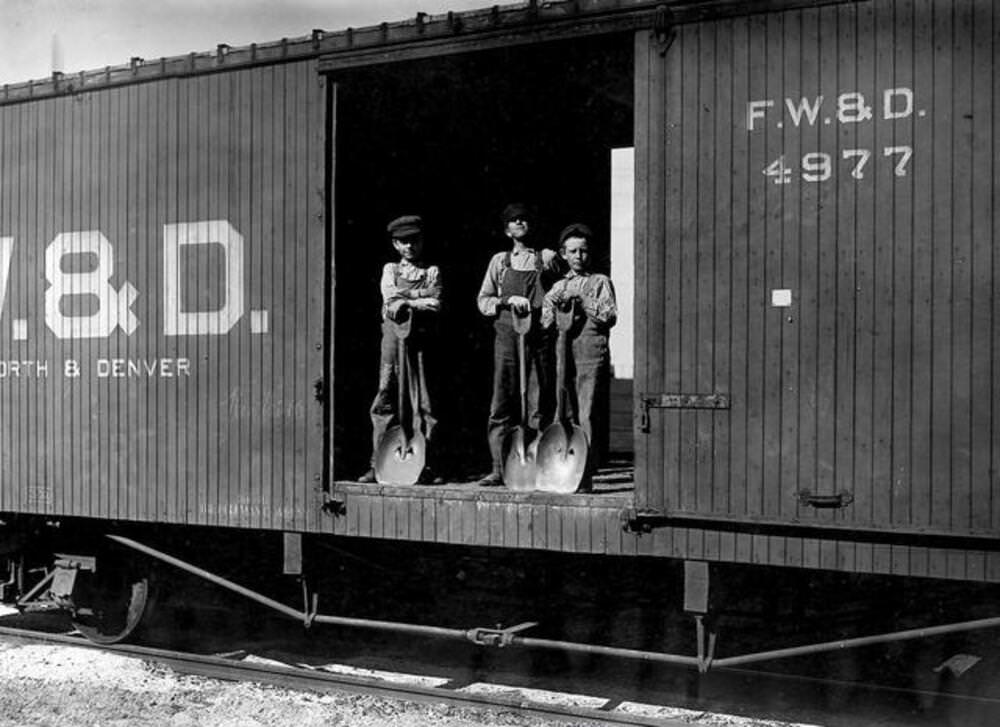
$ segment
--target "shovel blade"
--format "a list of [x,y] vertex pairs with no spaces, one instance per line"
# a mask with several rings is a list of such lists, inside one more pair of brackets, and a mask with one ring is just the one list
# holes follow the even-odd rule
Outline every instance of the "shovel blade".
[[511,435],[503,473],[504,484],[512,491],[530,491],[535,489],[536,473],[535,451],[537,439],[530,444],[526,444],[526,435],[523,427],[518,427]]
[[585,433],[579,426],[556,422],[549,426],[544,432],[538,445],[537,461],[537,489],[549,492],[567,494],[575,492],[581,483],[586,467],[589,447]]
[[389,429],[381,439],[375,459],[374,468],[377,482],[382,484],[411,485],[417,482],[425,466],[426,444],[424,436],[419,432],[408,438],[401,427],[397,426]]

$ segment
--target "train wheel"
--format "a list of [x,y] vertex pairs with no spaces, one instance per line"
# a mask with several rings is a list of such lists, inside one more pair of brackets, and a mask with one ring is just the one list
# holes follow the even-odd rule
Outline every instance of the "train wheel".
[[134,573],[129,569],[112,568],[107,570],[101,569],[95,573],[80,573],[73,594],[74,607],[73,624],[88,640],[101,644],[111,644],[123,642],[134,636],[144,617],[148,615],[152,605],[151,588],[148,575]]

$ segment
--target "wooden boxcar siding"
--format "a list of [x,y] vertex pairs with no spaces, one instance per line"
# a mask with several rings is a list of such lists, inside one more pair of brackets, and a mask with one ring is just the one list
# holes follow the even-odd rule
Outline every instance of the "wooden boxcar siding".
[[621,512],[632,501],[628,495],[588,495],[560,496],[499,491],[485,493],[467,489],[436,489],[339,483],[335,495],[344,502],[343,513],[328,520],[328,531],[342,536],[416,541],[488,547],[536,549],[581,553],[627,555],[638,555],[638,537],[623,530]]
[[[637,392],[728,393],[731,410],[657,410],[651,414],[652,432],[639,436],[638,505],[658,510],[725,518],[953,534],[995,535],[1000,525],[997,430],[1000,360],[996,355],[998,258],[995,254],[997,170],[997,10],[990,0],[881,0],[767,14],[680,27],[665,55],[654,39],[638,43],[637,159],[640,194],[637,216],[644,252],[636,269],[647,272],[636,288],[649,313],[638,332]],[[800,490],[825,495],[851,493],[853,505],[821,511],[798,503]],[[772,306],[774,289],[791,289],[791,307]]]
[[849,572],[976,581],[1000,582],[1000,552],[981,550],[958,550],[942,547],[918,547],[902,544],[852,542],[827,536],[810,538],[709,530],[697,527],[662,527],[642,534],[623,529],[622,511],[631,505],[630,494],[554,496],[537,493],[479,492],[460,489],[411,488],[338,483],[335,495],[345,504],[342,513],[325,521],[327,532],[341,536],[472,546],[527,549],[620,556],[645,556],[816,569]]
[[[324,250],[324,84],[311,61],[196,77],[168,79],[0,107],[0,237],[8,238],[9,270],[2,254],[0,314],[0,510],[164,522],[276,528],[315,528],[322,461],[322,413],[312,386],[323,374]],[[232,329],[216,334],[165,335],[165,245],[168,224],[198,230],[198,223],[212,223],[208,241],[229,240],[229,258],[218,244],[180,246],[178,294],[182,311],[216,311],[239,296],[226,292],[224,262],[236,256],[237,238],[227,233],[228,225],[242,238],[243,270],[234,267],[230,287],[243,286],[244,305]],[[88,280],[79,274],[96,270],[95,255],[68,255],[59,261],[63,274],[46,272],[46,256],[58,234],[98,230],[109,242],[108,269]],[[54,302],[68,319],[95,314],[114,328],[61,338],[46,321],[46,300],[55,293],[99,291],[106,277],[111,287],[100,304],[93,295],[68,295]],[[147,374],[149,362],[166,358],[175,360],[172,378]],[[135,287],[134,329],[120,310],[129,304],[121,292],[127,283]],[[138,362],[138,372],[124,364],[119,378],[111,368],[113,358]],[[189,376],[177,368],[177,359],[187,359]]]

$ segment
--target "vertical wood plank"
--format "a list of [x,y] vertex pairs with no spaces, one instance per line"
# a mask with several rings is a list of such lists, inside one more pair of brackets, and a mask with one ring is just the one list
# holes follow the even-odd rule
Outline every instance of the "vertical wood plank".
[[[731,298],[732,315],[730,319],[729,346],[731,361],[729,384],[732,406],[728,419],[729,429],[729,472],[727,513],[739,518],[747,510],[748,455],[747,451],[748,411],[748,317],[749,313],[748,236],[749,217],[751,213],[750,190],[755,173],[750,160],[751,134],[747,124],[739,121],[745,109],[743,104],[734,104],[732,161],[733,173],[731,195],[732,215],[730,278],[728,293]],[[751,41],[748,19],[732,20],[732,95],[735,100],[753,99],[749,72]],[[735,556],[735,540],[731,540],[730,552]]]
[[914,0],[914,97],[918,112],[925,111],[928,117],[922,122],[914,120],[914,152],[912,167],[915,193],[913,201],[914,219],[912,250],[912,278],[914,291],[911,338],[913,367],[912,382],[911,456],[912,472],[909,521],[916,526],[931,525],[932,384],[932,362],[935,334],[932,324],[932,300],[934,261],[933,245],[934,237],[929,215],[933,205],[934,156],[933,151],[934,137],[932,123],[938,106],[934,97],[933,30],[932,6],[930,0]]
[[[863,178],[857,180],[844,163],[854,164],[857,156],[844,160],[841,152],[840,175],[854,183],[856,193],[857,263],[855,325],[856,346],[854,400],[855,457],[851,481],[846,487],[855,494],[855,503],[846,513],[856,524],[887,523],[890,518],[893,367],[892,351],[895,302],[893,286],[893,179],[885,175],[884,164],[869,167],[871,160],[858,172]],[[884,123],[878,101],[883,89],[894,87],[891,7],[864,6],[857,9],[859,90],[873,109],[871,123],[856,123],[852,149],[879,150],[887,134],[894,131],[890,123]],[[856,551],[859,569],[865,567],[860,562],[867,552]]]
[[[998,123],[993,111],[997,96],[990,84],[993,67],[994,21],[995,6],[988,2],[978,2],[974,5],[972,50],[967,71],[972,79],[972,125],[970,190],[972,247],[969,262],[972,278],[971,322],[972,340],[970,375],[972,384],[971,421],[970,527],[983,532],[994,526],[991,512],[997,497],[990,497],[994,487],[991,469],[994,447],[994,403],[998,382],[992,371],[995,298],[993,241],[995,237],[991,225],[997,216],[993,207],[998,196],[992,175],[996,153],[996,127]],[[970,564],[970,570],[985,574],[985,570]]]
[[[770,317],[778,343],[776,368],[780,367],[775,414],[780,424],[776,457],[779,464],[770,487],[772,493],[768,510],[777,518],[795,517],[798,505],[796,494],[800,487],[800,441],[802,437],[801,402],[801,375],[802,347],[800,329],[802,322],[804,287],[802,281],[803,249],[802,208],[802,185],[790,183],[777,186],[781,193],[781,226],[778,268],[769,270],[769,288],[791,290],[792,306],[770,310]],[[795,97],[803,87],[803,73],[809,74],[806,58],[810,52],[804,45],[803,13],[790,13],[785,15],[782,31],[784,38],[782,50],[782,97]],[[803,154],[802,132],[796,124],[784,122],[781,147],[788,158],[797,160]]]
[[[667,196],[668,205],[677,205],[668,221],[667,245],[678,247],[677,257],[667,259],[668,272],[673,269],[672,262],[677,261],[677,295],[673,306],[667,308],[667,327],[664,333],[664,344],[675,350],[677,370],[667,370],[668,380],[667,391],[699,391],[698,353],[702,343],[699,327],[700,240],[698,224],[699,182],[699,136],[703,122],[703,108],[700,102],[700,49],[703,43],[702,24],[683,31],[683,41],[678,40],[676,92],[671,96],[679,99],[676,137],[679,144],[670,148],[677,156],[668,152],[667,166],[668,184],[672,175],[676,178],[676,197]],[[667,476],[667,501],[686,511],[697,511],[698,413],[681,411],[668,417],[668,426],[676,427],[676,436],[667,435],[666,466],[671,474]],[[677,461],[676,472],[671,466]],[[674,337],[672,345],[666,342]]]
[[[954,206],[952,180],[954,161],[951,156],[952,137],[951,132],[955,119],[951,91],[953,80],[953,17],[950,3],[938,3],[933,6],[933,104],[932,119],[933,141],[931,217],[930,226],[933,233],[930,330],[935,343],[931,358],[931,477],[930,522],[936,528],[946,528],[950,521],[951,481],[954,466],[952,407],[955,369],[952,354],[955,332],[952,319],[954,245],[955,241],[953,222]],[[939,554],[932,557],[932,573],[944,575],[947,566]]]
[[[742,136],[737,120],[741,107],[734,92],[734,20],[727,20],[717,23],[715,70],[719,78],[714,87],[715,122],[712,142],[715,168],[712,213],[715,276],[712,290],[713,322],[713,363],[708,390],[732,393],[732,368],[733,354],[731,344],[733,318],[732,271],[735,240],[734,209],[734,188],[745,181],[746,170],[735,163],[736,138]],[[731,505],[731,427],[732,417],[730,412],[710,414],[711,460],[711,511],[728,515]]]
[[[758,359],[760,363],[761,445],[756,497],[760,502],[758,512],[769,518],[779,517],[781,502],[783,383],[784,364],[783,347],[784,309],[771,306],[771,289],[785,288],[785,227],[783,221],[787,213],[785,188],[792,185],[778,184],[766,180],[764,184],[763,205],[760,209],[762,238],[757,241],[761,254],[757,261],[760,267],[754,276],[759,285],[753,301],[758,312]],[[772,13],[767,16],[765,66],[768,70],[765,99],[784,99],[787,91],[784,62],[786,38],[786,13]],[[788,154],[786,131],[776,119],[781,117],[776,114],[765,122],[765,167],[772,159]]]
[[532,522],[531,533],[531,548],[546,548],[549,541],[548,526],[549,525],[547,508],[533,504],[531,507],[531,518]]
[[424,498],[421,512],[421,526],[422,540],[425,542],[434,542],[437,538],[439,526],[438,512],[440,511],[439,503],[437,498]]
[[[874,505],[874,518],[881,519],[884,507],[889,506],[889,524],[909,524],[911,517],[911,506],[916,469],[913,459],[914,385],[915,367],[914,338],[917,292],[915,288],[915,239],[914,216],[916,187],[914,174],[898,178],[882,158],[876,168],[881,179],[892,177],[893,283],[892,392],[891,420],[892,438],[890,442],[892,453],[888,486],[892,490],[888,503],[876,498]],[[893,79],[896,87],[916,89],[913,2],[897,3],[894,21],[894,38]],[[916,148],[918,120],[913,112],[905,119],[895,120],[891,134],[880,133],[878,142],[887,141],[890,146],[908,142]],[[883,154],[884,146],[877,146],[876,153]],[[914,96],[921,103],[925,101],[919,96]]]
[[[672,142],[666,131],[665,70],[657,52],[652,32],[638,32],[635,41],[636,70],[635,74],[636,186],[636,270],[648,271],[646,277],[637,283],[635,291],[639,310],[644,300],[649,312],[644,325],[636,329],[636,395],[658,392],[662,385],[664,363],[660,348],[664,329],[665,296],[669,293],[662,284],[664,273],[665,208],[660,201],[664,199],[666,182],[665,146]],[[636,485],[637,503],[655,509],[664,508],[663,481],[663,419],[653,413],[650,418],[650,433],[637,435],[636,445],[637,469]],[[672,63],[673,54],[668,54],[667,63]],[[544,534],[536,529],[536,538]]]
[[[950,530],[966,532],[971,524],[971,501],[972,437],[971,426],[973,394],[971,374],[972,352],[973,245],[972,236],[973,167],[977,151],[973,145],[974,106],[972,80],[976,71],[971,65],[973,50],[972,10],[975,4],[953,3],[951,114],[954,124],[950,132],[948,155],[952,161],[951,200],[952,213],[951,310],[952,345],[951,349],[950,404],[951,456],[946,526]],[[959,567],[949,563],[949,573],[959,568],[964,578],[965,562],[963,557]]]
[[[798,400],[797,425],[799,430],[796,445],[798,459],[796,490],[818,491],[819,487],[819,439],[820,303],[820,264],[821,244],[819,236],[819,185],[802,183],[799,187],[798,213],[799,259],[798,277],[800,290],[795,307],[799,330],[798,349]],[[820,17],[817,9],[801,12],[800,30],[801,47],[808,50],[801,57],[801,79],[819,79],[820,66],[819,39],[821,34]],[[819,124],[799,124],[799,146],[795,151],[799,160],[806,151],[820,150],[819,129],[823,119],[818,119]],[[809,520],[813,517],[806,506],[800,506],[798,499],[793,499],[795,517]],[[812,96],[810,102],[816,104],[816,96]],[[810,98],[803,89],[803,98]]]
[[[765,361],[766,331],[764,319],[767,311],[764,306],[766,281],[767,211],[774,202],[768,178],[759,173],[751,178],[748,201],[746,276],[747,345],[746,354],[747,383],[746,406],[746,440],[745,513],[756,516],[764,513],[764,503],[766,444]],[[768,72],[771,55],[772,40],[769,34],[768,16],[750,16],[749,21],[749,69],[748,86],[750,99],[770,99],[777,88],[773,87],[774,80]],[[781,151],[774,140],[775,120],[760,121],[764,128],[751,135],[749,142],[748,165],[751,170],[764,170]]]
[[519,532],[519,511],[521,508],[517,503],[503,503],[501,507],[501,513],[503,524],[503,528],[501,536],[501,542],[503,546],[511,548],[520,547]]
[[[696,307],[693,316],[695,324],[693,390],[703,392],[716,391],[715,360],[721,353],[716,331],[716,283],[718,275],[716,263],[720,243],[715,226],[717,203],[715,197],[715,181],[719,174],[716,157],[715,130],[720,110],[717,104],[716,84],[721,70],[716,64],[718,54],[717,23],[709,23],[699,27],[697,63],[697,147],[696,166],[689,178],[696,182],[693,204],[687,206],[695,210],[695,295],[692,299]],[[717,444],[714,438],[715,413],[711,411],[695,411],[691,418],[694,435],[694,470],[691,484],[695,509],[700,512],[713,511],[714,471]]]
[[424,539],[423,530],[423,523],[425,503],[431,498],[417,498],[409,501],[408,511],[407,537],[412,540],[419,541]]
[[[658,246],[657,255],[651,262],[647,292],[650,308],[656,321],[648,366],[652,391],[680,391],[683,384],[682,371],[684,363],[682,270],[684,250],[682,209],[684,144],[682,122],[683,104],[674,102],[686,92],[682,66],[694,30],[685,26],[678,33],[671,50],[661,62],[663,66],[656,73],[651,91],[651,121],[654,129],[662,129],[655,150],[663,155],[650,170],[659,169],[661,182],[650,193],[662,193],[656,214],[651,221],[655,229],[665,231],[661,237],[651,236],[651,244]],[[658,492],[655,506],[663,510],[683,506],[681,494],[682,464],[680,415],[676,411],[665,410],[662,415],[652,414],[657,422],[650,433],[659,443],[659,452],[652,452],[650,480]]]

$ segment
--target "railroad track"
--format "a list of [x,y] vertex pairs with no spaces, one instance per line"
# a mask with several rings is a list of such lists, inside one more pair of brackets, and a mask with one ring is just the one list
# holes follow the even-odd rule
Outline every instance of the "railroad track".
[[366,677],[349,674],[328,672],[317,668],[275,663],[270,660],[244,661],[245,652],[220,655],[204,655],[136,645],[98,645],[76,635],[0,626],[0,637],[20,640],[85,648],[131,657],[168,667],[178,673],[228,681],[251,681],[292,690],[323,692],[344,692],[404,700],[443,703],[453,706],[498,709],[545,718],[606,725],[638,725],[654,727],[686,727],[689,722],[662,716],[650,716],[648,712],[657,710],[655,705],[616,704],[610,709],[556,703],[511,696],[512,689],[493,693],[453,689],[446,685],[436,686],[390,681],[376,676]]
[[[502,710],[549,719],[608,725],[645,725],[659,727],[688,727],[696,720],[701,724],[770,724],[765,721],[728,715],[713,715],[705,710],[685,709],[598,697],[429,677],[413,674],[346,667],[350,671],[330,671],[338,665],[310,666],[258,657],[243,650],[208,655],[137,645],[96,645],[77,635],[0,626],[0,637],[92,649],[135,658],[170,668],[176,673],[229,681],[249,681],[297,691],[348,693],[427,703],[443,703],[451,706]],[[811,676],[731,668],[718,672],[731,678],[752,680],[762,694],[790,685],[836,689],[859,698],[927,697],[947,702],[946,711],[952,714],[966,708],[1000,715],[1000,698],[904,688],[880,684],[855,682]],[[811,726],[820,720],[806,720]]]

